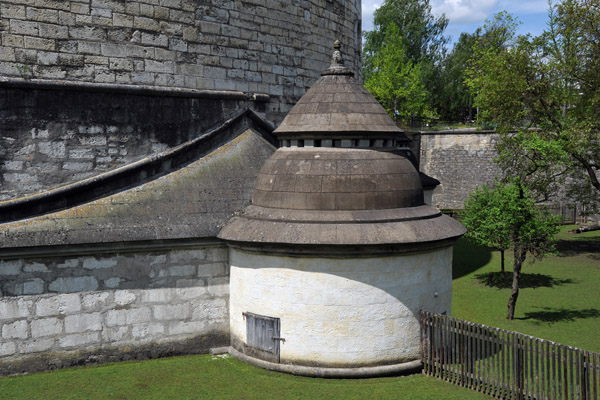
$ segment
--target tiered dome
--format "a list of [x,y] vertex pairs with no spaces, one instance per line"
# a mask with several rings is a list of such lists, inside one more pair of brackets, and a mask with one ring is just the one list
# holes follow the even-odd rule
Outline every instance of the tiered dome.
[[255,182],[252,204],[239,215],[232,218],[218,236],[237,246],[255,245],[277,247],[282,245],[336,246],[367,246],[357,252],[370,252],[376,247],[394,247],[396,251],[412,251],[435,242],[452,240],[466,232],[459,223],[424,204],[422,186],[419,174],[409,159],[411,153],[406,145],[409,141],[381,106],[354,77],[353,73],[343,66],[339,50],[337,41],[331,66],[294,107],[275,131],[282,145],[265,164]]

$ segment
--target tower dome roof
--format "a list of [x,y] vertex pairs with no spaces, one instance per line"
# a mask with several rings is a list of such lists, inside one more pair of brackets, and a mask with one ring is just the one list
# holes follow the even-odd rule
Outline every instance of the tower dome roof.
[[256,179],[252,202],[241,214],[233,217],[220,231],[219,237],[234,246],[240,246],[255,251],[267,248],[269,253],[281,251],[290,254],[298,251],[323,255],[413,251],[449,245],[466,231],[460,223],[424,204],[423,190],[419,173],[409,159],[410,150],[398,144],[408,140],[375,99],[353,78],[353,73],[343,66],[338,44],[332,58],[332,64],[315,84],[298,102],[275,131],[283,145],[267,160]]
[[396,124],[387,114],[385,110],[375,99],[354,77],[354,73],[345,67],[341,56],[339,43],[337,40],[330,68],[322,72],[321,77],[294,106],[274,132],[280,139],[309,137],[318,138],[337,138],[348,137],[368,139],[379,138],[394,138],[400,134],[404,140],[408,141]]

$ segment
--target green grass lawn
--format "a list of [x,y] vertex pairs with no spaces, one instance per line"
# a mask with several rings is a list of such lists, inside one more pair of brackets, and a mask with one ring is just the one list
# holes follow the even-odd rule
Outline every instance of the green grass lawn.
[[490,397],[454,385],[420,375],[398,377],[342,380],[338,379],[323,379],[300,377],[268,371],[246,364],[230,356],[222,357],[206,355],[168,358],[141,362],[130,362],[92,367],[78,368],[0,379],[0,399],[78,399],[237,399],[305,399],[309,400],[324,399],[412,399],[486,399]]
[[[512,252],[506,251],[506,279],[500,279],[500,253],[484,247],[474,245],[463,239],[457,243],[454,254],[452,315],[458,318],[515,331],[600,353],[600,231],[572,235],[566,232],[574,226],[564,226],[558,236],[559,254],[533,263],[529,258],[522,270],[522,284],[516,307],[515,318],[512,322],[506,319],[507,306],[512,278]],[[494,273],[491,287],[487,284],[490,271]]]

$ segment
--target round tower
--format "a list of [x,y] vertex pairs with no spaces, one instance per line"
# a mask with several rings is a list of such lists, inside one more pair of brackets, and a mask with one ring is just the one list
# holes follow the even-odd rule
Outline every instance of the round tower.
[[465,231],[461,224],[425,204],[419,174],[409,159],[408,140],[377,102],[343,65],[337,41],[332,64],[289,113],[275,133],[282,145],[265,164],[257,178],[251,205],[225,225],[218,236],[229,244],[230,274],[230,324],[232,353],[263,367],[299,374],[322,376],[366,376],[400,372],[419,367],[419,309],[451,313],[452,245]]

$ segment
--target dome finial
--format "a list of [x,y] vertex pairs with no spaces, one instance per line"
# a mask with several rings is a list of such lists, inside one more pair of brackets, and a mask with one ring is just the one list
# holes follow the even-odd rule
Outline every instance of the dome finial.
[[354,75],[354,73],[344,66],[344,63],[340,49],[341,49],[341,43],[339,40],[335,40],[334,45],[334,49],[333,54],[331,60],[331,66],[320,75]]

